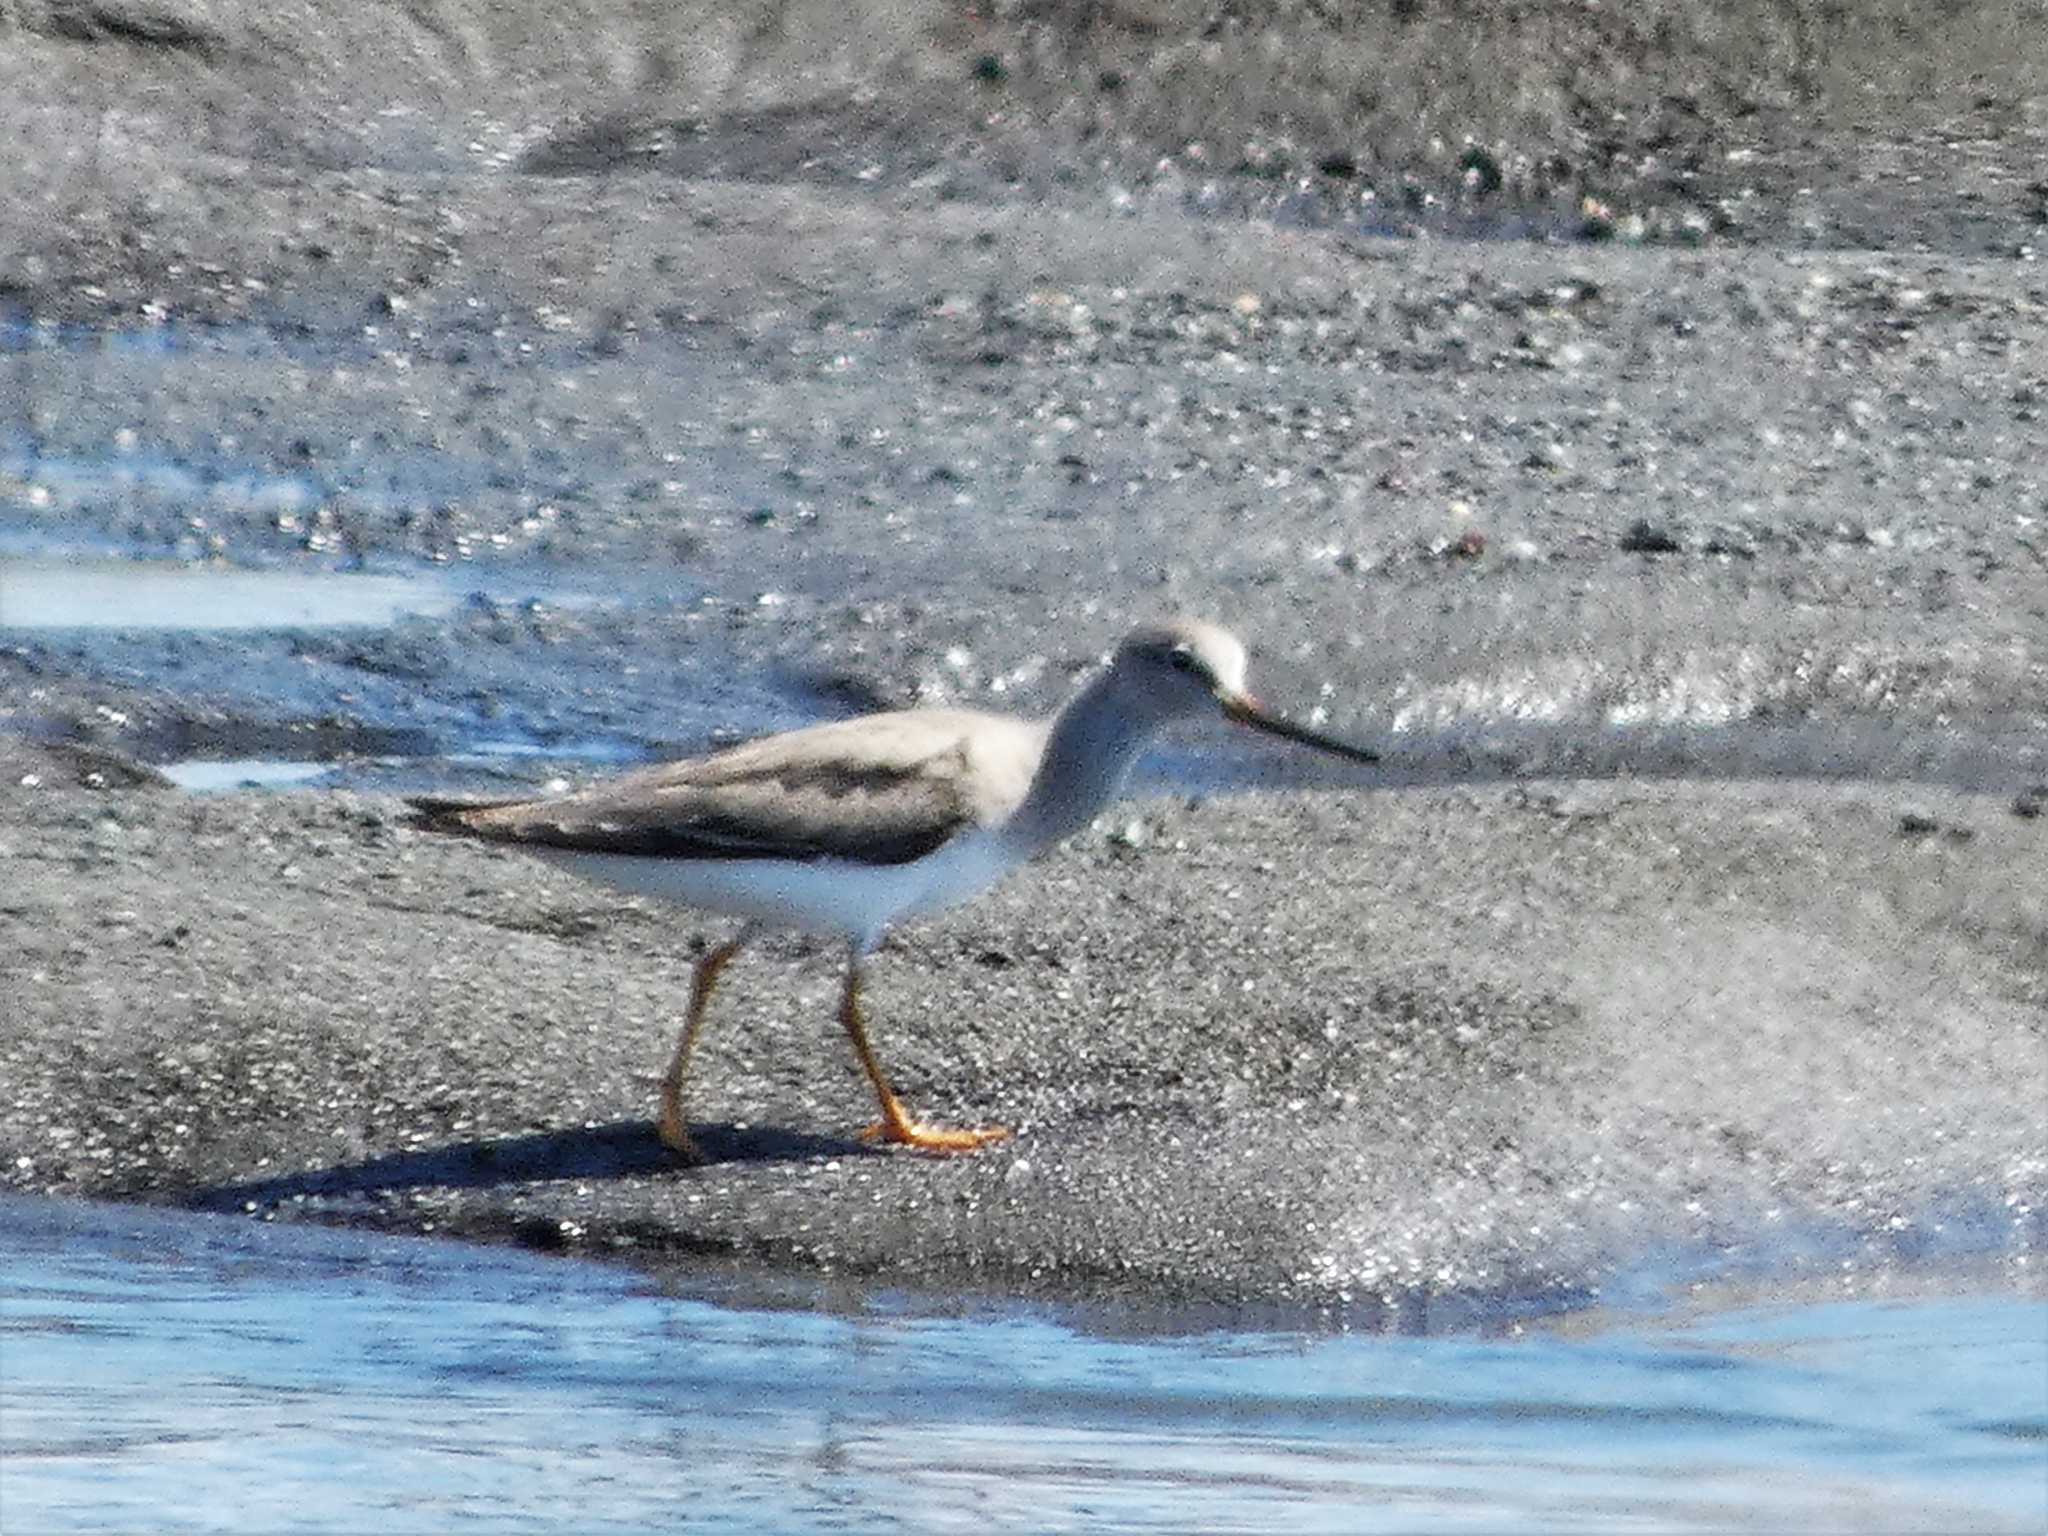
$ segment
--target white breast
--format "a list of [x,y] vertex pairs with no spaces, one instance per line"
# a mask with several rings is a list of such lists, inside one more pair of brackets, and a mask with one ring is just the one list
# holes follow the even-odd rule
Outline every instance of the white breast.
[[987,889],[1019,861],[996,835],[976,830],[957,837],[923,858],[896,865],[868,865],[833,859],[677,859],[533,847],[531,851],[549,863],[585,879],[639,895],[764,923],[847,938],[864,950],[874,947],[891,923],[953,905]]

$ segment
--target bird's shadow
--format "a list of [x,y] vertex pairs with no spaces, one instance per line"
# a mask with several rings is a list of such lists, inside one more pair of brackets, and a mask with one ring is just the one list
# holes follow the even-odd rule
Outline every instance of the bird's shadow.
[[691,1133],[703,1157],[694,1165],[675,1155],[659,1140],[650,1121],[632,1120],[593,1127],[466,1141],[272,1177],[205,1186],[189,1194],[187,1204],[198,1210],[234,1210],[306,1196],[326,1197],[372,1195],[418,1188],[486,1188],[497,1185],[569,1179],[600,1180],[651,1174],[686,1174],[695,1166],[764,1163],[871,1154],[873,1149],[854,1141],[773,1128],[714,1124],[693,1126]]

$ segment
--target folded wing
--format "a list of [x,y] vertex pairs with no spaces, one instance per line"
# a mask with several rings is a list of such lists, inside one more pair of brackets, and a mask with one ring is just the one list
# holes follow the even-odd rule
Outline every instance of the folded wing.
[[902,864],[930,854],[971,824],[1004,816],[1021,799],[1037,756],[1035,739],[1012,744],[1029,750],[1005,754],[1024,771],[997,776],[974,772],[969,754],[988,748],[989,720],[998,719],[1004,734],[1037,732],[1025,722],[939,710],[918,710],[860,718],[776,735],[711,755],[642,770],[565,797],[478,805],[425,798],[413,801],[427,828],[515,845],[664,858],[843,860],[872,864]]

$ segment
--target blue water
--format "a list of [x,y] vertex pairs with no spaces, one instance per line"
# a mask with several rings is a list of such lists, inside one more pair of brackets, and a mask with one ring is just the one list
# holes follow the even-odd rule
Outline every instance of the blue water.
[[0,1528],[15,1533],[773,1530],[1804,1531],[2039,1531],[2048,1527],[2048,1305],[2006,1295],[1748,1308],[1685,1321],[1643,1315],[1577,1336],[1399,1338],[1294,1331],[1148,1333],[1168,1320],[979,1307],[941,1317],[899,1299],[839,1292],[831,1309],[677,1297],[631,1271],[506,1251],[150,1211],[0,1199]]
[[384,576],[300,570],[228,570],[187,561],[0,560],[0,630],[270,630],[343,626],[387,627],[407,614],[446,614],[463,605],[465,594],[453,586],[420,576]]

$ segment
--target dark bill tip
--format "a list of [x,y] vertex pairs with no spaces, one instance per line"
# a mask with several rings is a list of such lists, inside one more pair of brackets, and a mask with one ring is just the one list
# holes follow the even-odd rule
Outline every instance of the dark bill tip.
[[1378,763],[1381,756],[1373,750],[1349,743],[1271,714],[1250,695],[1219,695],[1218,701],[1224,715],[1233,721],[1269,734],[1363,763]]

